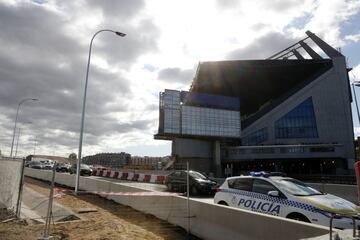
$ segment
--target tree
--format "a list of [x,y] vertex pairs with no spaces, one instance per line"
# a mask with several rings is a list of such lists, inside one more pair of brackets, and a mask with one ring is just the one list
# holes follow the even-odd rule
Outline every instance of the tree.
[[72,153],[67,157],[71,160],[76,160],[77,158],[77,157],[76,153]]

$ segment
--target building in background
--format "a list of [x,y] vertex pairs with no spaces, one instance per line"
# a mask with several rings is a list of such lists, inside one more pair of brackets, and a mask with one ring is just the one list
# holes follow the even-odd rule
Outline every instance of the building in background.
[[120,153],[99,153],[91,156],[87,156],[82,158],[82,162],[89,165],[100,165],[105,167],[114,168],[121,168],[129,164],[131,159],[131,155],[128,153],[122,152]]
[[[202,96],[187,103],[181,92],[167,90],[160,95],[160,104],[159,133],[155,135],[156,139],[172,140],[172,155],[179,164],[189,161],[192,168],[206,172],[211,172],[220,177],[230,168],[233,174],[255,170],[282,171],[292,175],[314,175],[318,174],[337,175],[352,174],[355,155],[353,126],[351,108],[352,98],[345,56],[308,30],[306,38],[265,60],[248,60],[203,62],[199,64],[198,69],[190,88],[189,96]],[[219,106],[228,111],[239,111],[234,116],[230,113],[219,114]],[[239,109],[233,109],[235,101],[230,99],[239,99]],[[314,52],[314,46],[323,52]],[[189,104],[192,110],[187,110]],[[225,101],[228,96],[230,101]]]
[[[175,164],[176,167],[185,168],[187,160],[192,160],[191,163],[192,168],[199,169],[208,172],[214,169],[220,171],[216,174],[221,175],[220,148],[220,142],[232,141],[238,142],[241,135],[240,106],[239,98],[235,97],[221,96],[195,92],[191,92],[170,90],[166,90],[160,94],[160,104],[159,131],[155,138],[160,139],[173,140],[172,153],[179,157]],[[213,146],[207,144],[211,142]]]
[[139,169],[143,169],[160,170],[164,168],[166,164],[170,161],[170,156],[159,157],[143,156],[131,156],[131,160],[129,165],[128,168]]

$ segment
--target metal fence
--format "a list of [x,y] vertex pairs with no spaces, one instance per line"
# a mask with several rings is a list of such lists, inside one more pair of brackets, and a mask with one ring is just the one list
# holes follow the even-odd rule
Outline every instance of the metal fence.
[[1,157],[0,160],[0,208],[6,208],[11,211],[17,214],[19,209],[20,204],[22,187],[24,168],[24,159],[8,158]]

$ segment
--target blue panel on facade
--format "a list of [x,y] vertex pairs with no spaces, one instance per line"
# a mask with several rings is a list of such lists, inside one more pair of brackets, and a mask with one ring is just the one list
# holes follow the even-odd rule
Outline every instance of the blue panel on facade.
[[318,134],[315,115],[312,100],[312,98],[310,97],[295,108],[289,112],[281,118],[275,122],[275,137],[280,139],[283,138],[317,138]]
[[182,91],[181,94],[181,102],[186,105],[217,108],[233,110],[239,111],[240,109],[240,103],[239,98],[224,96],[212,95],[203,93]]
[[242,145],[249,146],[260,144],[262,142],[266,141],[268,138],[267,128],[262,128],[242,138]]

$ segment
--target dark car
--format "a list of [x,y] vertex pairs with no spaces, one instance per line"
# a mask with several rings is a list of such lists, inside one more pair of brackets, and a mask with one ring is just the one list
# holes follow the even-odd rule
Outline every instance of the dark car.
[[[80,175],[82,176],[86,176],[84,175],[90,176],[92,175],[92,171],[93,171],[89,166],[85,164],[81,164],[80,167]],[[77,168],[77,164],[73,164],[70,168],[69,170],[70,174],[76,174]]]
[[59,163],[58,165],[57,163],[56,170],[58,172],[68,172],[70,171],[70,167],[71,167],[69,164],[65,163]]
[[39,161],[32,161],[29,163],[29,167],[36,169],[44,169],[44,165]]
[[[189,171],[189,187],[191,195],[206,194],[215,194],[218,183],[208,178],[204,175],[199,172],[193,171]],[[169,191],[173,191],[186,192],[187,186],[187,171],[180,170],[174,172],[167,176],[165,180],[165,184]]]

